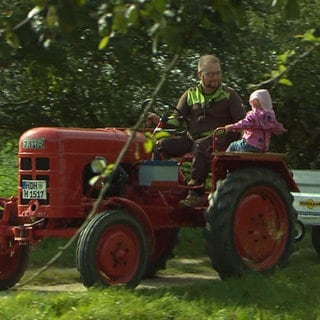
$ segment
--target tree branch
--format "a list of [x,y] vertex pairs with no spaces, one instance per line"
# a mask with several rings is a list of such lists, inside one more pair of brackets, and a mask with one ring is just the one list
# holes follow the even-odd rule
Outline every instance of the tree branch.
[[280,72],[275,76],[268,79],[257,84],[253,84],[249,86],[252,89],[263,87],[271,83],[274,83],[278,81],[283,77],[285,73],[286,73],[291,69],[299,62],[309,55],[316,49],[320,46],[320,43],[316,43],[290,63],[288,65],[285,69]]

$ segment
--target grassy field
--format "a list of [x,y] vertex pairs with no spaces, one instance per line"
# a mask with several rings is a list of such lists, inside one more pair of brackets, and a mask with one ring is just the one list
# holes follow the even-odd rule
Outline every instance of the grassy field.
[[[184,320],[195,319],[199,320],[218,319],[225,320],[269,319],[290,320],[305,319],[312,320],[320,319],[320,258],[312,247],[309,232],[301,242],[295,244],[295,250],[290,259],[287,267],[268,275],[260,274],[249,274],[244,277],[222,281],[212,269],[204,249],[204,240],[200,229],[182,229],[179,242],[175,250],[175,257],[168,262],[166,270],[161,271],[156,279],[145,281],[134,290],[127,290],[122,288],[86,289],[81,285],[78,272],[75,268],[74,255],[75,246],[71,247],[55,264],[27,285],[8,291],[0,292],[0,320],[80,319],[89,320],[121,319]],[[0,195],[9,196],[15,194],[17,174],[16,144],[6,143],[0,153],[1,164],[0,169],[1,180]],[[41,242],[39,247],[31,252],[30,266],[20,283],[27,280],[50,260],[65,240],[47,240]],[[58,284],[62,287],[51,287]]]
[[[69,254],[69,267],[66,261],[58,263],[44,272],[27,286],[1,293],[0,306],[0,319],[97,319],[135,319],[139,320],[148,319],[266,319],[320,319],[320,291],[318,283],[320,276],[320,259],[311,245],[309,232],[301,242],[295,244],[295,251],[291,257],[288,266],[269,275],[252,274],[236,279],[220,280],[212,269],[203,249],[204,243],[200,230],[186,229],[181,232],[181,240],[175,251],[175,257],[168,262],[166,270],[161,271],[156,279],[144,281],[134,290],[127,290],[122,288],[86,289],[80,284],[79,276],[75,268],[71,248]],[[58,248],[59,243],[48,242],[44,248],[40,247],[31,254],[31,265],[21,282],[26,280],[47,261],[48,256],[53,255]],[[65,292],[63,287],[49,287],[58,284],[65,285]],[[38,256],[34,262],[34,253]],[[42,255],[43,263],[39,263]],[[78,285],[69,287],[72,283]]]

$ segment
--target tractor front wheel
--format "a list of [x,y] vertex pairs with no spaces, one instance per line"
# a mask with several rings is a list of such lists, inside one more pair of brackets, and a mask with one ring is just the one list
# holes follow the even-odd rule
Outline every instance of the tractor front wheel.
[[296,212],[292,205],[293,198],[288,190],[284,181],[273,171],[263,168],[243,168],[229,173],[224,181],[219,181],[217,189],[209,201],[209,207],[205,215],[207,224],[204,232],[207,242],[207,250],[212,262],[212,266],[218,273],[222,279],[235,276],[240,276],[247,270],[262,272],[270,270],[277,266],[282,266],[286,263],[292,251],[292,246],[294,239]]
[[7,238],[3,240],[10,243],[7,243],[8,248],[4,252],[0,253],[0,290],[6,290],[13,286],[20,280],[24,273],[28,265],[29,259],[29,245],[21,245],[17,242],[14,242]]
[[143,229],[136,219],[126,212],[119,210],[111,210],[102,214],[96,215],[88,224],[80,234],[77,246],[77,257],[76,259],[82,280],[84,285],[88,287],[98,284],[102,284],[107,286],[114,285],[123,285],[133,288],[137,286],[143,277],[148,259],[148,247],[145,233]]

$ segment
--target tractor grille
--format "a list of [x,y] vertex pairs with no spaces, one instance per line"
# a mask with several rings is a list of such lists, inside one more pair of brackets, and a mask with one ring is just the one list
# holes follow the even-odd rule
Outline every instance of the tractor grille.
[[20,165],[20,169],[23,170],[31,170],[32,168],[32,163],[31,158],[21,158]]
[[[49,158],[36,158],[35,161],[35,170],[49,170]],[[32,159],[30,158],[21,158],[20,165],[20,169],[23,170],[32,170]]]
[[35,194],[32,198],[36,199],[43,205],[47,205],[51,202],[49,201],[50,195],[48,189],[50,186],[49,172],[44,172],[50,170],[50,163],[49,158],[44,158],[35,158],[34,165],[33,169],[33,163],[32,158],[20,158],[20,177],[19,182],[20,190],[20,204],[27,205],[31,199],[29,198],[24,198],[22,189],[23,187],[23,181],[27,180],[32,181],[46,180],[46,199],[37,198]]
[[49,158],[36,158],[35,165],[36,163],[36,170],[49,170]]

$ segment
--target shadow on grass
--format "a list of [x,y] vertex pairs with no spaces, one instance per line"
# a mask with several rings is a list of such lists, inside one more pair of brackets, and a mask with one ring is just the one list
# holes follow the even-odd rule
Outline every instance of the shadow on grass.
[[48,280],[44,277],[40,282],[19,290],[26,291],[30,290],[35,293],[44,293],[78,292],[89,296],[94,293],[107,295],[113,295],[115,291],[122,295],[128,295],[148,301],[154,301],[165,296],[173,298],[173,301],[179,301],[194,304],[208,308],[213,307],[217,310],[224,309],[245,312],[242,310],[258,310],[265,314],[272,315],[272,319],[284,319],[282,315],[290,315],[292,319],[317,319],[320,303],[320,258],[310,244],[306,241],[304,245],[296,244],[296,250],[292,255],[286,268],[275,270],[273,274],[249,273],[240,278],[228,279],[222,281],[211,267],[208,257],[186,258],[174,258],[168,262],[168,268],[159,272],[156,278],[150,279],[144,279],[135,290],[128,290],[121,287],[113,287],[101,289],[93,288],[85,289],[80,281],[77,282],[78,273],[74,268],[68,269],[69,274],[68,278],[75,282],[63,280],[62,274],[67,275],[66,269],[58,268],[52,272],[47,274]]
[[[143,286],[138,287],[137,293],[141,295],[158,297],[165,294],[169,293],[181,299],[192,301],[202,301],[211,302],[222,307],[247,307],[249,308],[256,307],[260,310],[271,310],[275,315],[284,312],[289,312],[300,316],[309,314],[308,319],[312,319],[310,306],[318,306],[320,301],[320,258],[310,245],[303,245],[302,247],[298,244],[295,251],[292,255],[286,268],[278,269],[270,274],[254,273],[250,272],[241,278],[232,278],[221,281],[214,271],[197,274],[180,274],[168,275],[164,274],[158,278],[150,282],[151,285]],[[195,269],[200,266],[195,266]],[[318,307],[315,308],[319,311]]]
[[[317,319],[320,310],[320,258],[311,245],[310,235],[301,242],[295,244],[295,251],[290,258],[287,268],[275,270],[272,274],[249,273],[240,278],[228,279],[222,281],[211,267],[209,258],[198,252],[198,256],[192,255],[188,256],[184,255],[191,250],[184,244],[184,252],[177,250],[176,258],[168,261],[166,270],[161,270],[154,279],[144,279],[136,289],[130,292],[137,297],[149,299],[155,299],[168,295],[180,301],[186,301],[192,303],[202,303],[207,306],[214,305],[218,308],[230,308],[235,310],[245,308],[270,311],[276,318],[281,314],[288,313],[298,319]],[[32,285],[30,290],[37,292],[49,291],[54,292],[68,291],[75,292],[85,292],[89,294],[92,290],[86,290],[80,281],[79,274],[75,268],[56,268],[53,272],[48,270],[43,274],[41,279]],[[111,292],[115,289],[120,291],[125,289],[112,287],[101,290],[105,293]],[[65,270],[69,270],[69,276]]]

